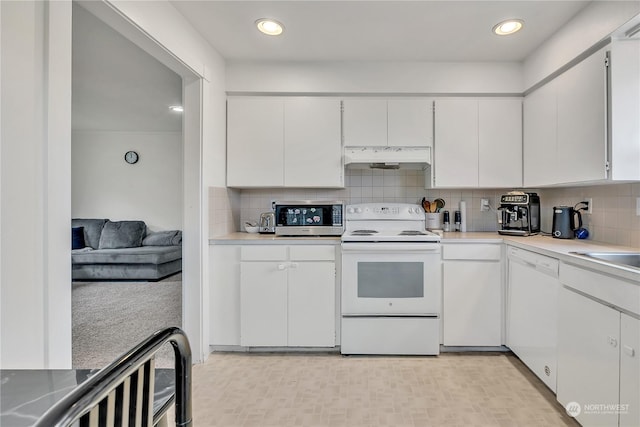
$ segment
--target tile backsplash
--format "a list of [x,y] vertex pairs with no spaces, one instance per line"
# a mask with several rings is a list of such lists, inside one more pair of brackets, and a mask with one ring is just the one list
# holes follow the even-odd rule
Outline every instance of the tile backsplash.
[[640,248],[640,216],[636,216],[636,206],[637,200],[640,196],[640,182],[630,184],[610,184],[606,185],[544,189],[539,192],[541,197],[542,223],[542,231],[550,231],[552,226],[552,207],[561,205],[572,206],[588,198],[593,198],[593,214],[582,214],[583,225],[589,232],[589,239],[597,241],[620,245]]
[[[257,221],[261,213],[271,210],[271,200],[340,200],[347,204],[374,202],[388,202],[419,203],[424,196],[428,199],[443,198],[446,203],[445,210],[452,212],[458,209],[459,202],[465,200],[467,207],[467,231],[498,231],[496,212],[500,197],[511,189],[446,189],[442,190],[424,189],[424,172],[417,170],[346,169],[345,189],[242,189],[210,188],[210,238],[234,231],[242,231],[245,221]],[[541,197],[541,222],[543,231],[551,232],[552,206],[567,205],[572,206],[586,198],[593,198],[593,214],[583,215],[584,226],[588,229],[592,240],[640,248],[640,216],[636,216],[636,199],[640,197],[640,183],[634,183],[535,190]],[[484,212],[479,209],[481,198],[489,199],[491,210]]]

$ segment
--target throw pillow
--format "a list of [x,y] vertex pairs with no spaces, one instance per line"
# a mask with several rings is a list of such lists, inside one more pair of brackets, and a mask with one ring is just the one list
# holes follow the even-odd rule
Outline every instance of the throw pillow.
[[150,232],[143,240],[142,243],[143,246],[164,246],[181,245],[181,230],[171,230],[167,231]]
[[85,247],[86,246],[84,236],[84,227],[72,227],[72,249],[81,249]]
[[100,238],[99,249],[112,249],[134,247],[140,247],[147,227],[143,221],[107,221],[104,227]]
[[84,236],[85,246],[88,246],[94,249],[98,249],[102,230],[108,219],[72,219],[72,227],[84,227]]

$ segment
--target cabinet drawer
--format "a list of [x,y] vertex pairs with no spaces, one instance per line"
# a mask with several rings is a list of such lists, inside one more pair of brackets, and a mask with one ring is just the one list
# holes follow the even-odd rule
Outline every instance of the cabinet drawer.
[[501,244],[444,244],[442,248],[442,257],[446,260],[492,260],[499,261],[501,258]]
[[290,257],[291,261],[335,261],[335,247],[332,245],[317,245],[313,246],[301,245],[292,245],[290,248]]
[[287,258],[287,246],[275,245],[243,245],[241,248],[241,261],[285,261]]
[[560,263],[560,280],[562,284],[577,290],[621,309],[629,311],[640,316],[640,285],[621,279],[574,266],[568,264]]

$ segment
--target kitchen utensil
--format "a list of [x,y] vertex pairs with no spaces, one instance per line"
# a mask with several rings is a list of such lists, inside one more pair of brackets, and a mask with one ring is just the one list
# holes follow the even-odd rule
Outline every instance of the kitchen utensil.
[[428,200],[424,200],[423,198],[423,207],[426,213],[427,212],[431,212],[430,207],[430,202]]
[[[575,237],[575,232],[582,227],[582,218],[580,212],[569,206],[558,206],[553,208],[553,217],[552,234],[554,238],[571,239]],[[578,224],[576,227],[575,219],[577,215]]]
[[434,202],[436,206],[436,212],[440,212],[441,209],[446,205],[445,201],[441,198],[438,198],[434,200]]
[[450,231],[450,216],[449,211],[445,211],[447,210],[443,211],[443,231],[448,232]]

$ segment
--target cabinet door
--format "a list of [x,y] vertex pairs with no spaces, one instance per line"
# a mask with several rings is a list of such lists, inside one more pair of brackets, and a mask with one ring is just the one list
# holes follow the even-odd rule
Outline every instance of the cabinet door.
[[344,185],[343,174],[341,135],[340,101],[332,99],[300,97],[302,98],[289,98],[285,100],[284,126],[284,185],[288,187],[339,187]]
[[433,138],[433,115],[432,100],[424,99],[393,99],[387,101],[388,115],[388,146],[432,146]]
[[522,187],[522,101],[518,99],[479,100],[479,120],[478,143],[479,166],[478,183],[480,187],[490,188],[505,187]]
[[438,187],[478,187],[478,100],[436,100],[435,105],[435,116],[434,163],[435,173],[434,184]]
[[500,263],[483,261],[445,261],[444,265],[443,282],[443,344],[451,346],[501,346],[502,302]]
[[557,183],[565,183],[589,181],[606,179],[605,161],[606,157],[606,87],[605,54],[601,51],[592,55],[557,78],[557,160],[558,164],[557,173]]
[[212,245],[210,251],[210,345],[240,345],[240,246],[230,245]]
[[640,350],[640,320],[631,317],[623,313],[621,315],[620,382],[620,404],[622,404],[619,422],[620,427],[625,427],[640,426],[640,356],[638,353]]
[[555,82],[550,82],[525,97],[523,104],[524,120],[523,167],[524,187],[552,184],[556,183],[557,164],[557,113],[557,106],[555,86]]
[[241,346],[287,346],[287,274],[285,262],[242,262],[240,267],[241,309]]
[[[559,305],[557,399],[563,405],[573,402],[583,405],[588,404],[617,404],[619,397],[619,370],[620,312],[562,287],[559,292]],[[576,419],[581,425],[618,426],[618,414],[613,412],[587,411],[583,409]]]
[[383,99],[347,99],[343,101],[344,110],[343,115],[343,122],[344,142],[345,146],[387,146],[387,101]]
[[288,333],[288,346],[325,347],[335,347],[335,264],[331,262],[291,262],[289,269]]
[[229,98],[227,106],[227,187],[271,187],[282,186],[284,182],[284,161],[283,157],[284,143],[284,103],[282,98]]
[[507,345],[552,391],[556,392],[557,362],[557,304],[559,283],[558,279],[542,273],[534,268],[509,260],[508,285]]

